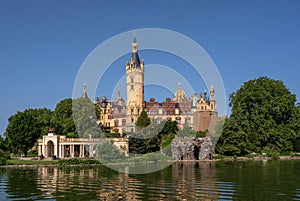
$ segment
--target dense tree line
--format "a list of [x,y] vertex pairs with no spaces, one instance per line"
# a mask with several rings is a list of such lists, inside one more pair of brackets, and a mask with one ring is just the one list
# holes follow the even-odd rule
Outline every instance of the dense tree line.
[[299,105],[296,104],[296,96],[289,91],[283,83],[282,81],[275,80],[265,77],[261,77],[259,78],[245,82],[240,89],[230,95],[230,107],[232,108],[230,117],[225,120],[225,122],[222,134],[217,144],[216,149],[217,152],[224,155],[238,155],[236,156],[246,155],[254,152],[257,153],[271,153],[286,154],[295,150],[295,143],[300,134],[300,114]]
[[[136,131],[129,134],[129,139],[130,153],[135,154],[142,154],[161,151],[162,152],[164,148],[168,148],[172,140],[175,136],[178,130],[177,123],[176,121],[164,121],[160,123],[156,123],[156,121],[151,121],[146,112],[142,111],[136,123]],[[165,152],[169,152],[169,150],[164,150]]]
[[5,135],[6,147],[12,152],[16,153],[20,151],[26,155],[28,150],[33,147],[37,139],[41,137],[42,134],[47,132],[47,130],[51,124],[51,116],[52,112],[45,108],[41,109],[28,109],[22,112],[19,112],[8,119],[8,125],[6,129]]
[[39,109],[27,109],[21,112],[19,111],[8,119],[8,125],[4,134],[4,138],[0,138],[0,148],[5,151],[9,151],[13,153],[22,153],[27,155],[28,150],[32,148],[42,136],[48,133],[49,128],[54,128],[56,133],[60,135],[65,135],[68,137],[99,137],[101,134],[101,130],[95,121],[99,114],[97,109],[95,109],[95,105],[88,99],[80,98],[73,100],[68,98],[59,102],[53,111],[45,108]]
[[[286,154],[295,151],[300,152],[300,105],[296,103],[296,96],[289,91],[282,81],[275,80],[265,77],[260,78],[248,81],[243,84],[240,89],[230,95],[230,99],[231,115],[225,121],[218,124],[216,130],[221,135],[217,143],[218,136],[212,136],[213,145],[217,142],[215,150],[218,154],[240,156],[254,153],[273,153]],[[21,112],[17,112],[8,119],[8,125],[3,137],[0,137],[0,149],[15,153],[22,153],[27,154],[28,150],[34,146],[38,139],[47,133],[49,128],[55,128],[55,133],[69,137],[95,137],[106,136],[95,122],[99,117],[99,111],[89,99],[79,98],[74,100],[70,99],[65,99],[58,103],[53,111],[45,108],[37,109],[27,109]],[[142,154],[152,152],[163,151],[168,152],[167,148],[176,134],[194,137],[195,133],[191,128],[187,127],[179,131],[175,121],[164,121],[159,124],[152,121],[144,110],[136,122],[136,132],[128,133],[130,145],[130,153],[137,154]],[[205,136],[207,132],[196,133],[196,137]],[[223,130],[220,128],[224,125]]]

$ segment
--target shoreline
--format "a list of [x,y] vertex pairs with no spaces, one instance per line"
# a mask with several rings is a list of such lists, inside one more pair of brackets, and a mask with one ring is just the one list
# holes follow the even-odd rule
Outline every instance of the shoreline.
[[133,162],[120,162],[116,163],[96,164],[16,164],[4,165],[0,166],[0,168],[8,168],[6,169],[15,168],[27,168],[48,167],[91,167],[117,165],[124,165],[145,164],[149,164],[163,162],[174,163],[179,162],[177,163],[185,162],[183,163],[204,162],[208,162],[229,161],[260,161],[277,160],[281,161],[294,160],[300,160],[300,156],[280,156],[276,159],[274,159],[270,157],[251,157],[253,158],[245,157],[226,157],[218,159],[208,160],[175,160],[159,161],[161,160],[153,161]]

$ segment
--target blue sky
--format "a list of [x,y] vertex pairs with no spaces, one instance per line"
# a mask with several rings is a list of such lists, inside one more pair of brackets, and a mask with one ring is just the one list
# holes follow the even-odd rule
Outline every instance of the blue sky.
[[[0,76],[1,98],[0,134],[4,133],[8,117],[27,108],[36,108],[45,107],[53,109],[59,101],[72,96],[73,85],[80,66],[92,50],[107,39],[118,34],[135,29],[148,28],[158,28],[169,29],[186,35],[202,46],[208,53],[215,63],[223,79],[227,95],[238,89],[245,81],[262,76],[266,76],[283,81],[292,93],[296,94],[299,101],[300,93],[299,77],[300,71],[299,65],[300,55],[300,2],[284,0],[269,1],[142,1],[17,1],[0,1]],[[170,55],[147,52],[140,52],[140,57],[144,58],[146,63],[157,63],[176,68],[185,68],[183,63]],[[129,60],[124,57],[115,62],[111,70],[117,76],[124,75],[125,61]],[[154,87],[146,92],[146,99],[153,96],[163,99],[170,94]],[[201,82],[193,81],[197,88],[202,89]],[[99,96],[107,92],[99,90]]]

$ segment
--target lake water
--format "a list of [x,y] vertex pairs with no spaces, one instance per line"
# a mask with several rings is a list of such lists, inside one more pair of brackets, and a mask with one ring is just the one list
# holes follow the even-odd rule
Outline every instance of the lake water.
[[217,161],[219,162],[204,162],[174,163],[170,166],[162,170],[156,172],[145,174],[127,174],[118,172],[103,166],[99,167],[54,167],[20,168],[0,169],[0,177],[1,181],[0,186],[0,200],[260,200],[300,200],[300,161],[245,161],[239,162],[235,161],[231,162]]

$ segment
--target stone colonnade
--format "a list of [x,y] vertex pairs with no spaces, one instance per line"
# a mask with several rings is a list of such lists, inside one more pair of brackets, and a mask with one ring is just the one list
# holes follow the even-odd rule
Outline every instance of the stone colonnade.
[[[94,157],[96,153],[96,145],[107,139],[103,138],[67,138],[64,136],[55,135],[51,133],[47,135],[43,136],[43,138],[38,140],[38,155],[47,158],[53,157],[60,158],[87,157]],[[129,142],[128,138],[111,138],[115,146],[127,155],[128,155],[129,146]]]

